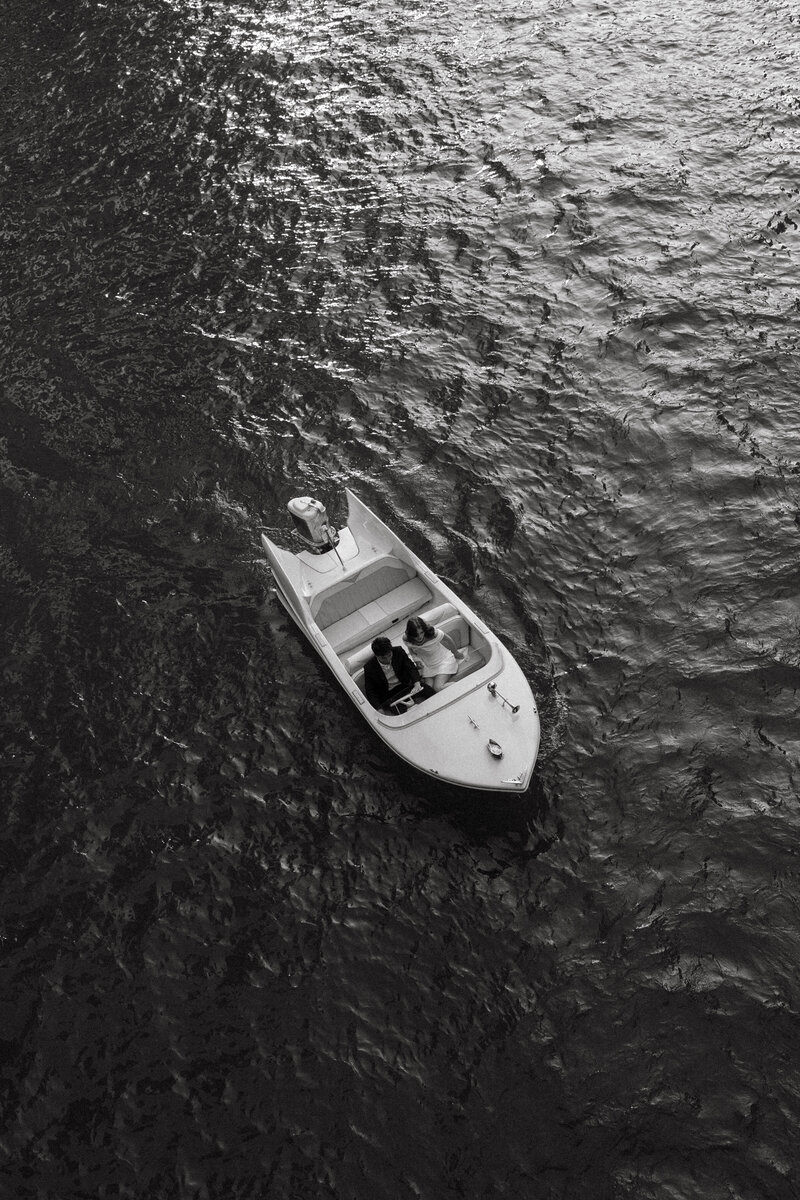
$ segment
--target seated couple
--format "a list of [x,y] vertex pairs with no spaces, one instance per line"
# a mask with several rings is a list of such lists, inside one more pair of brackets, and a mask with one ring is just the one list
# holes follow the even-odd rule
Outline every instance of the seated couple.
[[400,713],[412,703],[419,703],[438,692],[459,669],[459,652],[449,636],[418,618],[411,618],[408,622],[403,640],[413,655],[413,660],[402,647],[394,647],[387,637],[376,638],[371,645],[374,657],[364,665],[364,687],[368,699],[374,707],[388,713]]

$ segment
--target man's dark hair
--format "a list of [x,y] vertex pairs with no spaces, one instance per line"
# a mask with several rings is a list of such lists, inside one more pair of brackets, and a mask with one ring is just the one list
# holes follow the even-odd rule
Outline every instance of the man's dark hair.
[[376,656],[383,655],[392,652],[392,643],[386,636],[379,636],[371,644],[371,649]]

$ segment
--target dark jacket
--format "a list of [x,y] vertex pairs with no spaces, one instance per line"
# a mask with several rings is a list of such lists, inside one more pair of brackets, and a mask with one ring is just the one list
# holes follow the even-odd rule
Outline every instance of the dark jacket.
[[[386,704],[389,697],[389,685],[381,665],[374,655],[364,666],[364,687],[368,699],[374,707],[380,709]],[[409,689],[420,679],[419,671],[404,650],[400,647],[392,647],[392,666],[400,684]]]

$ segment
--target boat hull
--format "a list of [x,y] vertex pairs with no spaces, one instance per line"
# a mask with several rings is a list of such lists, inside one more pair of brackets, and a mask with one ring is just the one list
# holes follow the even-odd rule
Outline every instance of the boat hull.
[[[377,736],[406,763],[434,779],[474,791],[523,794],[530,782],[539,747],[540,723],[535,698],[519,665],[478,616],[350,492],[348,528],[340,532],[339,550],[323,560],[303,552],[293,556],[262,537],[274,578],[276,596]],[[467,646],[468,673],[399,717],[373,708],[363,691],[361,674],[353,662],[369,655],[369,633],[363,645],[349,652],[332,644],[331,629],[320,628],[314,610],[331,593],[344,591],[350,578],[360,579],[388,556],[405,566],[427,591],[438,610],[451,614],[450,623],[469,630],[469,637],[480,653]],[[405,622],[398,618],[385,630],[397,644]],[[374,615],[377,606],[370,602],[361,611]]]

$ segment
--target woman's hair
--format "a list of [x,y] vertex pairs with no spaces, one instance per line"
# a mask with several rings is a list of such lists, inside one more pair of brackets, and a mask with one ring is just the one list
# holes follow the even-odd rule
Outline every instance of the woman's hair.
[[405,634],[406,639],[413,641],[419,640],[420,638],[427,639],[435,636],[435,629],[422,618],[417,617],[413,617],[408,620],[406,627]]

